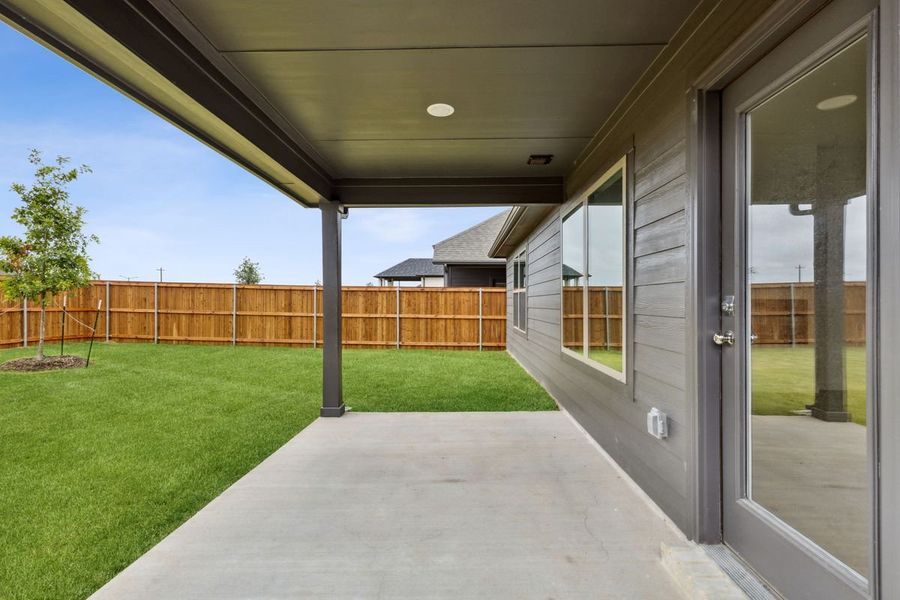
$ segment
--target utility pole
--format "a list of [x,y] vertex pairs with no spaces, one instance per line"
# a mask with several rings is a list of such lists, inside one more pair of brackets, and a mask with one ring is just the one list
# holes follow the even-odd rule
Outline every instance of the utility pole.
[[802,275],[803,265],[799,263],[796,267],[798,274],[798,282],[802,282]]
[[163,273],[165,269],[161,267],[160,267],[156,269],[159,273],[159,282],[162,282],[163,280]]

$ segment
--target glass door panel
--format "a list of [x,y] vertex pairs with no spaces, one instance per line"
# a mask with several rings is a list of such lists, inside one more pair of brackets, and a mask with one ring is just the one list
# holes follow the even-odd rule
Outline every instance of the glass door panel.
[[869,502],[866,425],[866,290],[867,246],[866,151],[867,39],[862,37],[746,114],[748,261],[746,280],[749,331],[742,337],[749,345],[749,410],[748,497],[864,576],[868,572]]
[[722,427],[722,521],[724,541],[787,598],[853,600],[871,597],[870,569],[876,549],[872,536],[874,482],[871,396],[867,366],[872,360],[870,274],[873,268],[869,227],[878,218],[869,186],[871,134],[869,114],[874,92],[869,76],[872,59],[869,30],[874,3],[867,0],[833,0],[722,91],[722,268],[721,351]]

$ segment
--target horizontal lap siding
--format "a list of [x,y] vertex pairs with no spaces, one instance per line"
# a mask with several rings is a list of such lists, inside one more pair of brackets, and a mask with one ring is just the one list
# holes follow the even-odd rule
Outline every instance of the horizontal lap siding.
[[[533,230],[528,240],[529,256],[540,268],[528,297],[535,308],[530,312],[527,335],[510,336],[508,349],[557,399],[686,533],[694,532],[692,424],[696,399],[689,396],[686,318],[690,247],[690,178],[688,174],[688,90],[692,81],[765,11],[772,0],[757,2],[725,1],[704,3],[676,35],[676,42],[669,46],[607,119],[566,177],[566,186],[570,199],[583,192],[630,147],[633,151],[632,263],[632,325],[629,333],[633,356],[627,386],[560,352],[559,210]],[[656,406],[670,415],[670,437],[659,441],[646,433],[646,412]]]
[[[663,442],[679,458],[678,484],[668,482],[671,488],[665,501],[650,493],[659,504],[677,507],[670,515],[687,532],[691,526],[691,504],[689,464],[692,443],[687,393],[687,373],[685,303],[688,266],[686,209],[688,200],[686,165],[686,103],[676,95],[667,108],[662,119],[646,121],[648,126],[635,132],[634,235],[633,380],[633,400],[640,416],[644,417],[653,406],[667,413],[670,423],[669,438]],[[647,459],[655,465],[667,464],[667,457],[654,456]]]
[[[688,467],[690,444],[686,388],[685,284],[687,271],[686,224],[687,180],[685,169],[685,111],[682,102],[673,100],[659,118],[648,120],[645,128],[634,133],[633,291],[633,326],[630,332],[634,356],[627,386],[561,352],[561,262],[559,211],[552,213],[528,238],[528,331],[524,334],[508,329],[508,351],[524,365],[667,513],[686,531],[689,527],[690,512]],[[660,441],[646,433],[646,413],[653,406],[665,411],[670,417],[670,437]]]
[[675,282],[667,284],[658,284],[650,286],[641,286],[635,289],[634,300],[634,310],[636,314],[670,317],[685,317],[686,288],[684,282]]
[[[682,114],[674,109],[667,119],[669,129],[660,136],[671,145],[667,148],[646,151],[647,159],[641,159],[641,138],[637,139],[635,157],[638,168],[635,175],[636,198],[634,224],[634,325],[633,329],[634,363],[629,385],[624,385],[561,352],[561,312],[559,211],[552,213],[528,238],[528,332],[523,334],[508,327],[508,350],[519,360],[678,524],[686,528],[689,517],[687,463],[689,444],[685,391],[685,300],[686,250],[684,144],[677,139]],[[660,442],[646,433],[646,412],[655,405],[670,415],[670,437]]]

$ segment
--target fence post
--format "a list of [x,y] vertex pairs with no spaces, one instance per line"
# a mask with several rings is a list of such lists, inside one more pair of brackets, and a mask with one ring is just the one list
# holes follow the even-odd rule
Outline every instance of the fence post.
[[28,348],[28,299],[23,297],[23,347]]
[[314,350],[317,346],[317,326],[318,314],[317,299],[318,293],[317,286],[313,285],[313,304],[312,315],[313,319],[312,326],[312,347]]
[[[608,285],[605,289],[604,311],[605,313],[605,348],[608,352],[610,348],[610,334],[609,321],[610,317],[609,296],[609,289]],[[590,318],[589,314],[590,308],[590,303],[589,301],[588,310],[588,318]],[[590,345],[590,341],[588,341],[588,345]]]
[[478,343],[479,351],[483,351],[483,288],[479,288],[478,292]]
[[67,292],[63,296],[63,302],[61,320],[61,326],[60,349],[60,356],[62,356],[64,352],[65,332],[65,328],[67,313]]
[[401,304],[400,301],[400,288],[399,284],[396,288],[396,349],[400,349],[401,345],[401,341],[400,336],[401,336],[400,317]]
[[237,288],[236,284],[233,284],[232,305],[232,346],[236,346],[237,320]]
[[789,286],[790,294],[790,311],[791,333],[791,346],[794,347],[796,346],[796,324],[795,301],[795,290],[794,285],[792,282]]
[[105,284],[105,336],[106,342],[110,342],[110,283],[108,280]]
[[154,344],[158,344],[159,335],[158,322],[158,308],[159,288],[158,283],[154,282]]

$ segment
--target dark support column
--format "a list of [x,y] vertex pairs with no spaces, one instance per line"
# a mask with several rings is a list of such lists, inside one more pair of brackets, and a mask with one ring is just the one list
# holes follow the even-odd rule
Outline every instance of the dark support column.
[[848,153],[840,149],[820,148],[817,167],[818,197],[813,205],[814,235],[815,379],[815,401],[809,408],[812,416],[827,421],[850,422],[851,415],[847,410],[844,349],[845,343],[844,292],[845,211],[846,200],[840,197],[845,187],[842,181],[832,181],[836,173],[845,173],[840,164],[840,158]]
[[847,411],[844,348],[845,342],[844,307],[844,202],[831,200],[817,206],[814,211],[814,246],[815,366],[815,402],[809,407],[813,417],[828,421],[850,421],[850,415]]
[[323,402],[320,413],[322,417],[338,417],[344,414],[345,410],[342,394],[342,385],[341,264],[341,232],[342,210],[337,202],[321,201],[320,206],[322,217],[323,300],[322,304],[323,322]]

